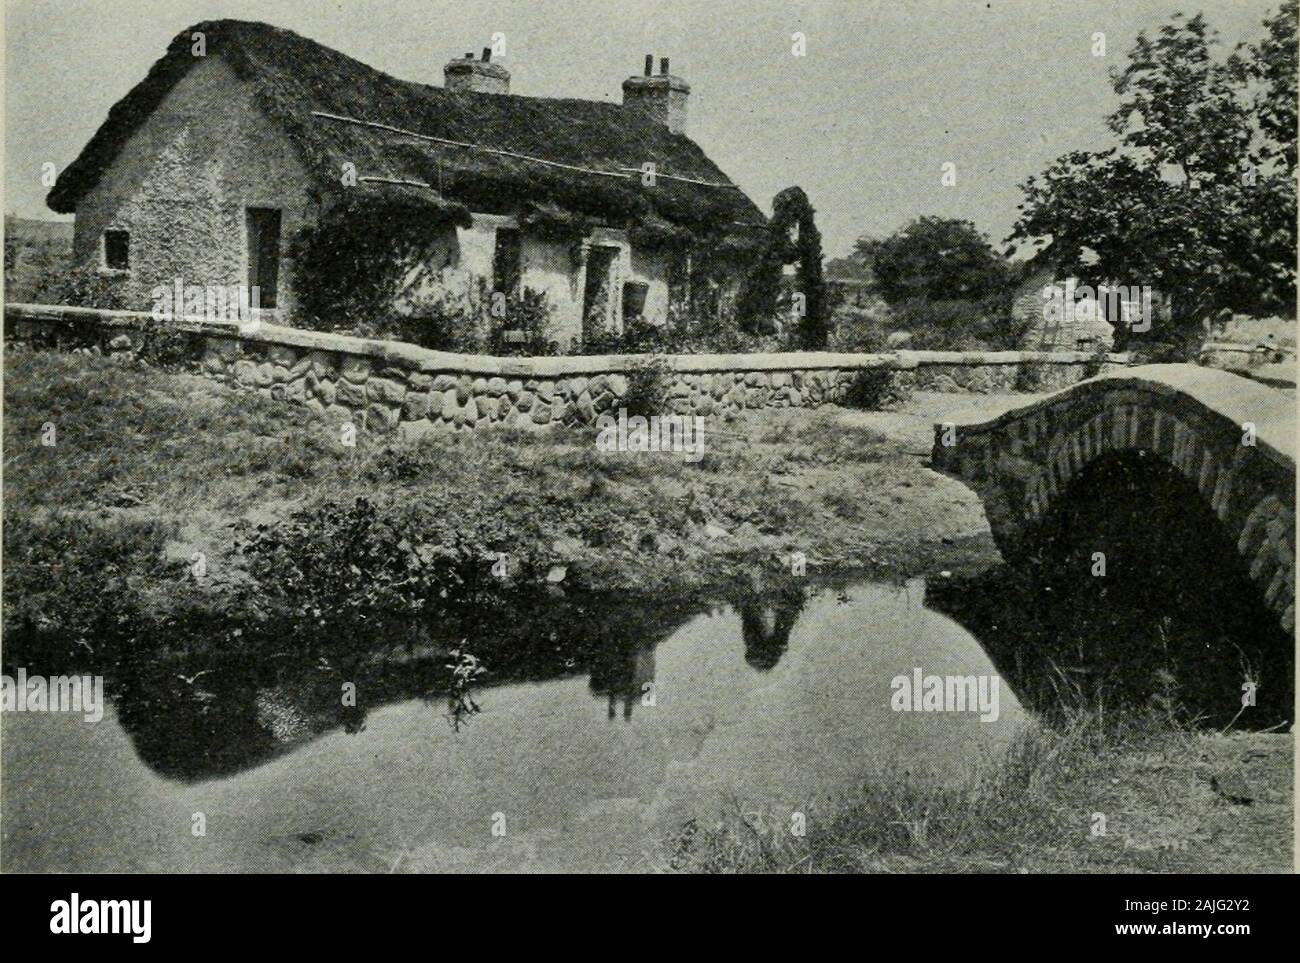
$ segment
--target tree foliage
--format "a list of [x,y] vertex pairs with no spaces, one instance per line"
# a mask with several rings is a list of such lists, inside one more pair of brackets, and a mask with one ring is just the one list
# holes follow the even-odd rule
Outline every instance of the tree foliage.
[[877,292],[892,306],[919,299],[930,301],[982,301],[1006,290],[1010,276],[1010,266],[990,245],[986,237],[969,221],[925,215],[885,239],[861,238],[855,243],[855,255],[871,270]]
[[1112,71],[1112,85],[1122,102],[1106,122],[1120,145],[1106,150],[1069,152],[1022,186],[1026,196],[1011,239],[1051,237],[1062,268],[1090,283],[1146,284],[1169,299],[1169,335],[1184,334],[1224,310],[1256,313],[1293,312],[1295,298],[1296,200],[1296,0],[1287,0],[1266,24],[1267,38],[1218,61],[1213,54],[1217,35],[1200,14],[1189,19],[1177,15],[1152,38],[1139,34],[1123,68]]

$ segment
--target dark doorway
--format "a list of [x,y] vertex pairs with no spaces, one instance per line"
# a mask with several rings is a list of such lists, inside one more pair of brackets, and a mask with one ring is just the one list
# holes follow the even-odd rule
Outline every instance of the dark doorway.
[[522,279],[522,246],[520,230],[515,229],[499,228],[496,232],[493,265],[493,291],[501,293],[511,298],[519,296]]
[[614,301],[612,295],[614,281],[613,266],[620,250],[611,246],[592,246],[589,251],[587,259],[583,306],[583,339],[587,340],[604,333],[613,333],[614,327],[613,309]]
[[248,278],[251,299],[253,289],[257,289],[258,299],[254,304],[263,308],[275,308],[277,304],[280,248],[281,213],[278,209],[257,208],[247,208]]

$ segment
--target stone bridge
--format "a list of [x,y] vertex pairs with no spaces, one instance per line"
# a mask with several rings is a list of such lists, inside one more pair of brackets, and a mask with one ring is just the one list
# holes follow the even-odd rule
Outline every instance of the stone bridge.
[[1295,395],[1224,371],[1189,365],[1148,365],[1090,379],[985,421],[936,423],[932,467],[966,483],[981,496],[996,542],[1009,561],[1022,556],[1034,544],[1037,526],[1054,506],[1070,496],[1072,482],[1085,467],[1109,454],[1130,454],[1162,460],[1192,483],[1236,546],[1267,605],[1289,634],[1294,627],[1295,513]]

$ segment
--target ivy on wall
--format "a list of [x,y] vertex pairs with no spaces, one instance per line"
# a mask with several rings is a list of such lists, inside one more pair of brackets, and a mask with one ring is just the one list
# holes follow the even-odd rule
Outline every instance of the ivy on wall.
[[298,232],[292,244],[298,323],[317,330],[370,329],[378,334],[394,314],[393,306],[405,287],[412,267],[421,263],[438,232],[450,224],[469,225],[468,215],[437,207],[427,208],[411,202],[410,198],[390,199],[360,194],[330,206],[317,221]]

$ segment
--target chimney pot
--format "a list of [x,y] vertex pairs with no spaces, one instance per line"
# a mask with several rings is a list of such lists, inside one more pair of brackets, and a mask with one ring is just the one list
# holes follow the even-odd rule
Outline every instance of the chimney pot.
[[646,55],[644,76],[631,76],[623,82],[623,104],[630,109],[635,110],[654,122],[665,126],[674,133],[685,133],[687,106],[691,86],[681,78],[670,75],[670,60],[666,57],[660,59],[661,75],[653,75],[654,56]]
[[503,65],[490,62],[491,47],[483,49],[483,57],[481,61],[475,60],[473,53],[467,53],[461,58],[454,58],[444,66],[444,85],[446,89],[480,93],[509,94],[510,72]]

